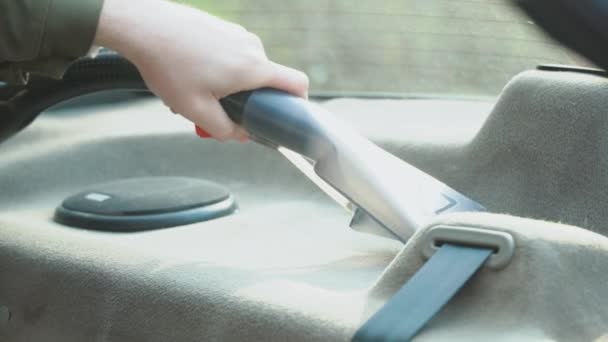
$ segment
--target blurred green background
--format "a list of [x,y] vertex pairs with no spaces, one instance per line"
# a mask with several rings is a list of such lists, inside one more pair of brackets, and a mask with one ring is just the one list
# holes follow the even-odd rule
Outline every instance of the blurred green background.
[[181,0],[221,17],[238,23],[260,36],[271,59],[305,71],[311,77],[311,92],[333,92],[396,93],[406,95],[497,95],[509,79],[522,70],[533,68],[542,63],[587,64],[582,59],[544,36],[534,24],[507,0],[377,0],[373,1],[351,0]]

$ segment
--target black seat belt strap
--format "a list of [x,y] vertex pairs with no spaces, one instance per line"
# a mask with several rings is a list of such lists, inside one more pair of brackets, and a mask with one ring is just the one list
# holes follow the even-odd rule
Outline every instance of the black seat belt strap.
[[466,246],[446,243],[442,245],[406,284],[376,313],[359,329],[353,338],[353,342],[388,341],[409,341],[438,313],[488,259],[494,250],[487,248]]

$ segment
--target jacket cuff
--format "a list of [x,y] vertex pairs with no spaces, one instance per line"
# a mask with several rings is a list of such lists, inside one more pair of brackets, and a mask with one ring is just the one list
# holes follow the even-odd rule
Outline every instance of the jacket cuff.
[[52,56],[70,58],[75,58],[83,56],[88,52],[91,47],[95,37],[103,4],[103,0],[52,0],[49,6],[46,25],[43,38],[41,43],[39,56]]

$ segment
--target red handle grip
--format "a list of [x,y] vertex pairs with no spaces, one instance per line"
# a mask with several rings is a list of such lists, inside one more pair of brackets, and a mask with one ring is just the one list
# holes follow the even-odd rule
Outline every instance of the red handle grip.
[[207,132],[198,126],[194,126],[196,127],[196,134],[201,138],[211,138],[211,135]]

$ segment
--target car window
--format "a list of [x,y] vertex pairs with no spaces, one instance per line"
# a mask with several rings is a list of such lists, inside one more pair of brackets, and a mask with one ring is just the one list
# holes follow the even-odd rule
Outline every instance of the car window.
[[587,64],[584,60],[545,36],[534,23],[507,0],[291,0],[287,1],[267,0],[187,0],[182,2],[204,9],[225,19],[237,22],[261,37],[265,44],[268,56],[278,62],[301,69],[310,75],[312,92],[362,93],[416,95],[497,95],[509,79],[522,70],[533,68],[540,64]]

